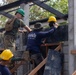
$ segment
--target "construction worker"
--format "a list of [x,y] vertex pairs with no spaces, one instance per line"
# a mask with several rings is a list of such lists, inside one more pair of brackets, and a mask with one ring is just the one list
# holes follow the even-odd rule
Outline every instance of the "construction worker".
[[[14,17],[16,18],[13,24],[13,26],[12,30],[8,31],[5,30],[4,37],[4,48],[6,49],[10,49],[14,54],[15,52],[15,41],[16,37],[19,27],[23,27],[24,28],[29,32],[32,30],[26,25],[24,23],[22,20],[25,14],[24,10],[20,8],[20,9],[17,10]],[[8,20],[8,22],[9,22],[9,21]],[[19,29],[19,31],[20,31],[20,30]]]
[[54,16],[50,16],[47,22],[48,22],[50,27],[54,26],[53,25],[53,24],[57,24],[57,20]]
[[[68,25],[60,25],[54,33],[52,36],[50,36],[50,39],[49,38],[47,39],[48,40],[48,42],[53,42],[54,43],[55,42],[55,43],[60,41],[67,41],[68,40],[67,34],[69,34],[67,33],[68,32]],[[58,24],[57,22],[57,19],[54,16],[50,16],[47,22],[49,23],[50,28],[53,26],[53,24],[57,23]],[[51,40],[50,39],[51,39]],[[49,41],[50,40],[50,41]]]
[[[54,24],[58,25],[57,20],[54,16],[51,16],[49,17],[47,22],[49,23],[49,28],[45,29],[45,31],[47,30],[51,30],[49,29],[52,28]],[[58,35],[57,30],[59,27],[58,27],[54,33],[49,37],[50,39],[49,41],[47,37],[48,42],[53,43],[55,42],[56,44],[56,41],[60,40],[59,39],[59,35],[58,37],[59,33]]]
[[[34,30],[28,34],[27,41],[27,50],[29,51],[31,59],[33,59],[35,62],[35,68],[43,59],[43,57],[41,53],[40,49],[42,42],[41,44],[42,39],[48,37],[55,31],[58,26],[59,25],[54,24],[54,26],[52,27],[53,28],[48,31],[44,32],[41,31],[42,29],[43,28],[41,23],[36,23],[34,26]],[[38,75],[43,75],[43,68],[42,68],[38,71]]]
[[8,67],[7,66],[10,62],[12,57],[14,56],[10,49],[7,49],[3,51],[0,55],[0,75],[11,75],[11,73]]
[[[56,32],[59,26],[58,25],[57,20],[54,16],[50,16],[47,21],[48,22],[48,26],[50,27],[45,28],[44,31],[47,31],[53,28],[55,24],[57,26],[58,26],[56,30],[50,35],[48,35],[50,36],[43,39],[43,43],[54,43],[55,42],[56,44],[56,40],[60,38],[56,38],[58,37],[53,35],[58,35]],[[46,52],[45,48],[46,50],[45,46],[40,47],[43,49],[41,51],[44,58],[46,57]],[[56,48],[52,46],[50,46],[47,48],[54,49]]]

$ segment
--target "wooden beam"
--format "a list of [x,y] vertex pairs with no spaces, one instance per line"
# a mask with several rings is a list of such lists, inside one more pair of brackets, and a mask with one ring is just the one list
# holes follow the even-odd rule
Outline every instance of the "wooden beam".
[[76,70],[75,72],[71,75],[76,75]]
[[50,44],[46,43],[41,45],[42,46],[48,46],[59,45],[61,43],[48,43]]
[[46,59],[48,58],[45,58],[38,66],[31,71],[28,75],[34,75],[46,62]]
[[59,46],[54,49],[57,51],[58,51],[62,48],[61,45],[62,44],[61,42]]
[[72,54],[76,54],[76,50],[71,50],[70,54],[71,53]]

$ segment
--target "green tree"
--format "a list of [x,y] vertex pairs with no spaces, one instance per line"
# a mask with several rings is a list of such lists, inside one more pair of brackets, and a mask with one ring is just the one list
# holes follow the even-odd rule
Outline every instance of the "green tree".
[[49,12],[43,9],[36,5],[32,6],[31,5],[30,12],[30,19],[31,21],[41,19],[48,17],[49,13]]
[[47,2],[46,3],[46,4],[52,7],[61,12],[65,14],[68,13],[68,0],[52,0],[54,1],[50,0]]
[[[55,15],[42,8],[36,5],[32,5],[31,7],[30,5],[30,21],[38,20],[46,18],[50,16],[51,15]],[[68,0],[47,0],[49,1],[45,2],[46,4],[61,12],[64,14],[67,14],[68,12]],[[4,22],[1,24],[3,25],[6,19],[6,18],[1,15],[0,20],[0,21]],[[3,0],[4,1],[3,5],[7,4],[7,2],[5,1],[8,1],[8,3],[11,3],[9,2],[10,0]],[[17,0],[12,0],[10,1],[15,1]],[[0,6],[2,5],[1,3]],[[13,13],[12,11],[11,13]],[[7,9],[7,11],[8,11],[8,10]]]
[[[2,15],[0,15],[0,28],[4,27],[5,25],[5,23],[8,18]],[[7,5],[5,4],[11,3],[17,0],[2,0],[3,2],[4,3],[0,3],[0,6]],[[14,12],[9,12],[12,14],[14,14]],[[6,10],[6,12],[10,10],[12,10],[10,9],[8,10]],[[11,8],[13,9],[15,8]]]
[[[48,17],[51,15],[55,15],[51,13],[44,9],[43,9],[40,7],[36,5],[34,5],[30,7],[30,21],[41,19]],[[61,12],[64,14],[67,14],[68,12],[68,0],[50,0],[46,2],[46,4]]]

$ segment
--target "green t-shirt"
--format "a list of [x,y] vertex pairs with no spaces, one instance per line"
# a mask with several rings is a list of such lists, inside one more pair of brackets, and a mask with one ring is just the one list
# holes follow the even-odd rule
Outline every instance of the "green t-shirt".
[[20,20],[16,19],[13,24],[13,29],[11,31],[7,31],[6,30],[5,35],[11,35],[15,37],[16,37],[17,31],[18,33],[18,28],[26,26],[22,20]]

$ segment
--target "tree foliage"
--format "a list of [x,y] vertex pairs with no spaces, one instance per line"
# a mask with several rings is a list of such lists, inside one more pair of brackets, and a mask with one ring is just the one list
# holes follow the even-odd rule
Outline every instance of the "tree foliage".
[[[5,23],[7,19],[5,16],[1,15],[0,16],[0,25],[1,23],[0,28],[1,28],[5,26]],[[0,3],[0,6],[2,6],[15,1],[16,0],[1,0],[4,2]],[[11,12],[12,14],[14,13],[12,12]],[[10,10],[10,9],[9,8],[9,10]],[[8,11],[8,10],[7,9],[7,11]]]
[[35,20],[42,19],[48,17],[49,13],[48,11],[44,10],[38,6],[36,5],[35,5],[31,7],[30,10],[30,18],[31,20]]
[[50,0],[47,2],[48,5],[52,7],[61,12],[65,14],[68,12],[68,0],[52,0],[54,1]]
[[[31,21],[45,18],[50,16],[51,15],[55,15],[49,12],[44,9],[43,9],[36,5],[34,5],[30,7],[30,19]],[[68,0],[50,0],[45,3],[50,6],[64,14],[68,13]]]

